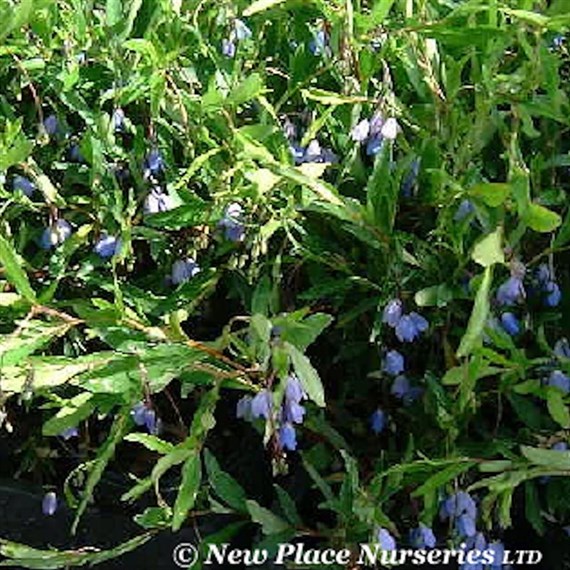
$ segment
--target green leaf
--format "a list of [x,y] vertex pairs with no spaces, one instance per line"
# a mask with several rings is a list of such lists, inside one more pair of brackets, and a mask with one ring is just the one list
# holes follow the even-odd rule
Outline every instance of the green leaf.
[[476,465],[476,462],[463,459],[458,459],[456,464],[452,464],[431,476],[410,495],[413,497],[417,497],[429,494],[435,491],[471,468]]
[[263,81],[260,74],[254,73],[247,77],[244,81],[231,91],[227,99],[227,102],[234,105],[239,105],[251,100],[263,93],[264,89]]
[[307,357],[292,344],[285,342],[284,347],[290,358],[294,369],[301,383],[309,398],[321,407],[325,407],[324,389],[318,374]]
[[289,523],[299,528],[302,524],[296,505],[294,501],[291,497],[283,488],[276,484],[274,484],[274,488],[275,488],[280,505],[282,511]]
[[247,497],[245,492],[239,483],[231,476],[220,468],[219,464],[215,457],[207,449],[205,452],[205,463],[208,476],[209,482],[217,496],[234,509],[240,512],[247,512],[246,501]]
[[243,11],[243,16],[248,17],[252,15],[266,10],[276,6],[283,3],[288,0],[256,0],[248,7]]
[[131,442],[138,443],[144,446],[148,450],[162,454],[167,454],[173,451],[175,447],[172,443],[165,441],[154,435],[137,432],[128,434],[123,440]]
[[478,184],[470,189],[469,193],[473,196],[482,200],[486,204],[491,207],[497,207],[504,203],[511,192],[511,186],[506,183],[481,183],[483,184]]
[[24,264],[23,260],[18,256],[13,247],[4,237],[0,236],[0,263],[4,270],[6,277],[15,287],[21,295],[29,301],[33,303],[36,298],[27,276],[23,268]]
[[417,292],[414,297],[414,300],[417,305],[421,307],[431,307],[429,306],[445,307],[454,297],[454,290],[445,284],[441,284],[425,288]]
[[247,500],[246,503],[247,509],[250,514],[252,521],[261,525],[263,534],[267,535],[276,534],[285,531],[291,527],[286,521],[275,515],[269,510],[261,506],[255,500]]
[[472,312],[468,324],[467,329],[461,340],[457,353],[457,357],[464,357],[471,353],[475,346],[480,342],[490,311],[490,305],[489,296],[492,279],[492,269],[489,265],[485,270],[482,282],[477,292]]
[[147,507],[144,512],[134,516],[134,521],[143,528],[148,529],[164,529],[171,525],[172,518],[172,510],[168,507]]
[[171,527],[173,532],[177,532],[185,521],[190,510],[194,506],[201,480],[201,464],[199,451],[194,451],[186,461],[182,469],[182,480],[174,506],[172,523]]
[[562,392],[556,388],[549,388],[547,391],[547,404],[548,410],[552,418],[562,427],[566,429],[570,428],[570,413],[564,401]]
[[107,26],[112,27],[121,22],[123,18],[122,9],[123,4],[122,0],[106,0],[106,22]]
[[570,471],[570,451],[562,451],[538,448],[527,446],[521,446],[521,451],[525,458],[527,458],[532,464],[543,466],[553,470],[557,470]]
[[529,207],[526,213],[525,220],[529,227],[536,232],[545,233],[552,232],[561,225],[562,221],[560,215],[550,210],[545,207],[535,203],[529,205]]
[[79,423],[90,416],[94,410],[93,395],[89,393],[84,392],[66,401],[65,405],[58,411],[56,415],[48,420],[43,426],[42,433],[47,436],[56,436],[60,434],[65,430],[72,427],[76,427]]
[[475,245],[472,255],[472,259],[482,266],[487,268],[496,263],[504,263],[504,254],[502,244],[502,240],[503,234],[501,225],[495,231],[486,236]]

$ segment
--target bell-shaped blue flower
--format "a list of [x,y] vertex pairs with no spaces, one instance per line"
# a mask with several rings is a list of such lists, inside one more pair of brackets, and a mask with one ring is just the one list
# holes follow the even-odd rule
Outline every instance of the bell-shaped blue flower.
[[59,434],[60,438],[61,437],[66,441],[74,437],[78,437],[79,435],[78,427],[74,426],[65,429],[61,432]]
[[404,371],[404,359],[403,355],[396,350],[390,350],[386,355],[384,363],[384,372],[391,375],[396,376]]
[[59,122],[55,114],[50,114],[43,122],[43,127],[46,133],[50,136],[55,135],[59,130]]
[[367,140],[370,132],[370,121],[367,119],[363,119],[352,129],[351,133],[351,137],[353,141],[359,142],[363,142]]
[[297,447],[296,433],[294,427],[289,423],[285,423],[279,428],[278,433],[278,438],[279,444],[282,449],[287,449],[291,451],[295,451]]
[[397,299],[391,299],[388,303],[384,308],[382,322],[387,324],[392,327],[396,327],[400,320],[402,316],[403,309],[401,300]]
[[489,551],[492,553],[492,559],[493,561],[490,566],[489,570],[499,570],[503,567],[503,563],[505,552],[505,548],[503,544],[499,541],[495,541],[488,544],[487,549]]
[[234,58],[235,56],[236,50],[236,46],[234,42],[230,39],[228,39],[224,38],[223,40],[222,38],[222,46],[221,51],[223,56],[230,58]]
[[251,411],[252,397],[247,395],[241,398],[237,403],[236,408],[236,416],[238,419],[251,420],[252,418]]
[[238,41],[242,41],[248,39],[252,37],[252,32],[246,24],[240,19],[235,19],[234,22],[235,37]]
[[562,294],[560,289],[557,283],[552,280],[545,285],[544,289],[547,294],[545,300],[545,304],[550,307],[554,307],[558,306],[561,300]]
[[245,229],[241,220],[243,213],[243,209],[240,204],[233,202],[226,209],[223,217],[218,224],[224,231],[225,238],[234,242],[240,242],[244,240],[245,236]]
[[476,532],[475,520],[466,512],[458,517],[455,521],[455,527],[458,534],[463,537],[470,537],[475,536]]
[[570,378],[560,370],[554,370],[550,375],[548,379],[548,386],[555,387],[562,391],[564,394],[568,394],[570,391]]
[[262,417],[267,420],[270,416],[272,407],[272,393],[265,389],[257,393],[253,398],[251,404],[251,414],[254,419]]
[[518,277],[512,276],[498,288],[496,298],[499,305],[512,305],[525,299],[525,292],[522,280]]
[[380,546],[383,551],[392,551],[396,549],[396,543],[395,539],[388,530],[384,528],[380,528],[377,533],[377,540]]
[[125,127],[125,114],[122,108],[118,107],[113,112],[111,120],[112,120],[113,129],[117,132],[123,131]]
[[32,196],[36,189],[35,185],[32,181],[25,177],[20,175],[15,175],[12,182],[12,186],[15,191],[20,191],[29,198]]
[[521,327],[520,323],[517,318],[512,312],[506,312],[501,315],[501,324],[503,328],[509,335],[514,336],[518,335],[521,331]]
[[430,549],[435,547],[436,543],[436,538],[431,528],[421,522],[420,525],[410,531],[410,542],[415,548],[422,549]]
[[384,429],[386,425],[386,414],[380,409],[376,409],[372,414],[370,418],[370,423],[372,431],[377,434],[381,433]]
[[164,160],[162,154],[158,149],[154,148],[147,155],[145,159],[144,168],[144,178],[147,179],[153,176],[158,176],[163,173],[165,166]]
[[42,502],[42,511],[44,515],[49,516],[54,515],[57,510],[58,505],[58,501],[56,493],[51,491],[44,495]]
[[111,235],[103,234],[99,239],[94,247],[94,252],[102,258],[105,259],[112,257],[117,254],[121,247],[121,239]]
[[177,285],[188,281],[200,272],[200,268],[194,259],[190,258],[178,260],[172,265],[171,278],[172,284]]
[[58,219],[44,230],[40,239],[40,247],[46,250],[56,247],[69,238],[72,232],[72,229],[69,223],[63,219]]
[[570,344],[567,338],[560,338],[555,344],[553,351],[555,355],[560,359],[570,359]]

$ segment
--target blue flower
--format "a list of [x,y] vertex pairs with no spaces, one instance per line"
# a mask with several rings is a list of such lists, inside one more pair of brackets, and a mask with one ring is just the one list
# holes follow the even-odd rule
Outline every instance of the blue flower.
[[415,312],[411,312],[409,316],[410,316],[416,328],[420,333],[424,332],[428,329],[429,325],[428,321],[422,316]]
[[537,268],[535,272],[536,279],[540,285],[544,285],[551,280],[551,273],[550,269],[548,265],[542,262]]
[[235,19],[234,24],[235,38],[240,41],[248,39],[252,37],[252,32],[249,28],[243,21],[239,19]]
[[147,155],[145,159],[144,170],[144,178],[147,179],[151,176],[157,176],[163,173],[165,165],[163,157],[161,153],[158,149],[154,148]]
[[409,170],[405,177],[402,181],[400,191],[403,196],[409,198],[416,183],[419,172],[420,164],[420,158],[415,158],[412,162]]
[[46,118],[43,123],[43,127],[46,133],[50,136],[55,135],[59,130],[59,123],[57,118],[53,113]]
[[550,307],[554,307],[558,306],[561,300],[562,295],[559,287],[557,283],[552,280],[545,285],[544,289],[548,294],[545,300],[546,305]]
[[518,320],[514,314],[510,312],[506,312],[501,315],[501,324],[503,328],[509,335],[514,336],[518,335],[521,329],[520,324]]
[[154,186],[145,199],[144,206],[144,210],[146,214],[153,214],[168,211],[174,208],[172,197],[161,189],[159,186]]
[[[487,545],[486,540],[483,534],[479,532],[473,536],[468,538],[465,545],[464,551],[467,552],[475,550],[481,553],[486,549]],[[477,562],[471,563],[467,562],[460,566],[460,570],[484,570],[483,564],[478,559]]]
[[268,419],[271,413],[272,403],[272,393],[265,389],[257,393],[253,398],[251,402],[251,412],[252,418],[256,419],[262,417]]
[[40,239],[40,247],[46,250],[56,247],[69,238],[72,232],[72,228],[68,222],[62,219],[57,219],[56,221],[44,230]]
[[372,136],[368,140],[366,146],[366,154],[369,156],[374,156],[380,152],[383,147],[384,143],[384,138],[380,134]]
[[315,33],[314,38],[309,44],[309,49],[312,54],[316,56],[319,56],[330,53],[330,49],[328,45],[328,35],[324,29],[320,29]]
[[407,395],[410,390],[410,383],[407,377],[403,375],[399,375],[394,379],[391,389],[391,394],[398,398],[403,399]]
[[556,356],[561,359],[570,359],[570,344],[567,338],[560,338],[555,344],[553,351]]
[[240,242],[245,238],[245,229],[241,221],[243,210],[240,204],[233,202],[226,209],[223,217],[220,221],[218,225],[224,229],[224,235],[229,241]]
[[422,523],[418,527],[410,531],[410,541],[412,545],[416,548],[423,549],[430,548],[434,548],[436,544],[436,538],[431,528]]
[[302,424],[305,412],[305,408],[296,402],[291,400],[287,400],[283,403],[282,414],[283,421],[289,423],[293,423]]
[[396,543],[395,539],[388,530],[384,528],[379,528],[377,535],[377,540],[379,544],[381,549],[385,551],[392,551],[396,549]]
[[512,276],[498,288],[496,298],[499,305],[512,305],[515,303],[523,300],[525,296],[525,292],[522,280],[518,277]]
[[566,452],[564,451],[568,451],[568,445],[566,442],[560,441],[552,445],[552,450]]
[[455,527],[458,534],[463,537],[470,537],[475,536],[476,532],[475,519],[468,514],[469,513],[465,513],[456,518]]
[[440,516],[442,520],[459,517],[464,514],[475,520],[477,516],[477,508],[474,500],[466,491],[458,491],[458,492],[447,497],[442,503],[440,509]]
[[570,378],[560,370],[554,370],[550,375],[548,381],[548,385],[560,389],[564,394],[568,394],[570,391]]
[[289,148],[295,164],[298,165],[302,164],[304,162],[305,150],[299,145],[295,143],[292,143]]
[[284,114],[281,118],[283,132],[286,138],[290,141],[294,141],[297,136],[297,129],[294,123]]
[[404,371],[404,358],[402,354],[395,350],[390,350],[386,355],[384,363],[384,371],[389,374],[395,376],[399,374]]
[[403,315],[396,325],[395,331],[397,338],[402,342],[413,342],[418,335],[418,331],[416,326],[411,316],[409,315]]
[[293,451],[295,451],[297,447],[296,433],[294,427],[289,423],[284,423],[279,429],[278,434],[278,438],[279,444],[282,449],[287,449]]
[[400,127],[397,121],[394,117],[390,117],[384,121],[380,130],[380,134],[383,138],[383,139],[392,141],[396,139],[397,135],[400,131]]
[[454,216],[454,221],[459,222],[463,221],[465,219],[475,211],[475,207],[471,201],[465,198],[460,204]]
[[113,111],[112,118],[113,129],[117,132],[118,131],[123,131],[125,126],[124,122],[125,120],[125,114],[122,108],[118,107]]
[[367,140],[369,135],[370,129],[370,121],[367,119],[363,119],[352,129],[351,133],[351,137],[353,141],[359,142],[363,142]]
[[185,258],[187,259],[178,260],[173,264],[171,274],[171,281],[175,286],[188,281],[200,272],[200,268],[194,259],[190,258]]
[[59,436],[63,438],[64,440],[68,440],[72,438],[73,437],[78,437],[79,433],[78,428],[74,426],[75,427],[71,427],[67,428],[61,432],[60,432]]
[[387,324],[392,327],[396,327],[402,317],[402,302],[398,299],[392,299],[388,303],[384,309],[383,314],[382,322]]
[[121,242],[120,238],[119,238],[105,234],[103,234],[98,241],[94,247],[94,252],[102,258],[106,259],[112,257],[117,254],[121,247]]
[[222,42],[222,50],[221,50],[223,55],[229,58],[233,58],[235,56],[236,50],[236,46],[234,42],[228,39],[223,39]]
[[132,408],[131,413],[134,423],[138,426],[144,426],[150,434],[157,435],[161,432],[162,424],[161,420],[157,418],[155,410],[144,402],[139,402]]
[[86,160],[81,151],[80,147],[76,142],[70,146],[68,153],[69,161],[80,164],[86,164]]
[[25,177],[20,175],[15,175],[12,182],[13,190],[20,191],[29,198],[35,192],[36,188],[35,184],[32,181]]
[[58,501],[56,493],[51,491],[44,495],[42,502],[42,511],[44,515],[49,516],[54,515],[57,509],[58,505]]
[[492,570],[500,570],[503,566],[502,562],[504,558],[505,549],[503,544],[499,541],[495,541],[488,544],[487,549],[488,551],[492,552],[493,561],[489,568]]
[[296,375],[292,374],[287,377],[287,380],[285,390],[285,398],[290,401],[297,403],[307,398],[306,392],[304,391],[300,382]]
[[236,410],[236,417],[239,419],[249,420],[252,419],[251,412],[252,397],[246,395],[241,398],[237,403]]
[[370,422],[372,431],[376,434],[381,433],[384,429],[386,425],[386,414],[379,408],[373,412],[370,418]]

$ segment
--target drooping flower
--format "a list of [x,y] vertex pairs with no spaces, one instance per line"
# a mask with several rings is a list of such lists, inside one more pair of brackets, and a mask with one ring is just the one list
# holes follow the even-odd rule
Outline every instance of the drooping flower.
[[226,209],[223,217],[219,223],[219,227],[223,228],[225,237],[230,241],[237,242],[243,241],[245,237],[245,229],[243,224],[241,221],[243,210],[240,204],[233,202]]
[[46,133],[50,136],[55,135],[59,130],[59,122],[55,114],[50,114],[43,122],[43,127]]
[[312,41],[309,44],[309,51],[315,56],[329,55],[330,53],[329,40],[327,32],[322,28],[317,30]]
[[60,432],[59,436],[63,438],[63,439],[67,441],[73,437],[78,437],[79,435],[78,427],[74,426],[72,427],[66,428],[66,429],[61,432]]
[[520,324],[518,320],[514,314],[510,312],[506,312],[501,315],[501,324],[504,330],[511,336],[515,336],[519,334],[521,329]]
[[302,386],[297,376],[292,374],[287,377],[285,392],[285,397],[289,400],[298,403],[307,398],[307,395]]
[[144,210],[146,214],[153,214],[168,211],[174,208],[174,204],[171,196],[162,190],[162,188],[155,185],[145,199],[144,206]]
[[29,198],[32,196],[36,189],[35,185],[32,181],[25,177],[20,175],[15,175],[12,182],[12,186],[15,191],[20,191]]
[[359,142],[363,142],[367,140],[370,132],[370,121],[367,119],[363,119],[352,129],[351,133],[351,137],[353,141]]
[[58,505],[58,501],[56,493],[51,491],[44,495],[42,502],[42,511],[44,515],[49,516],[53,516],[57,509]]
[[172,284],[177,285],[188,281],[200,272],[200,268],[194,259],[190,258],[178,260],[172,265],[171,278]]
[[421,522],[420,525],[410,531],[410,541],[413,547],[420,549],[434,548],[436,544],[436,538],[431,528]]
[[377,533],[377,540],[379,544],[381,549],[385,551],[392,551],[396,549],[396,543],[395,539],[388,530],[384,528],[380,528]]
[[237,403],[236,410],[236,417],[239,419],[249,420],[252,419],[251,410],[252,397],[247,395],[241,398]]
[[388,303],[384,309],[383,313],[383,317],[382,321],[392,327],[396,327],[402,316],[403,309],[401,300],[397,299],[392,299]]
[[410,316],[416,328],[419,333],[424,332],[428,329],[429,325],[428,321],[422,316],[415,312],[411,312],[409,316]]
[[231,58],[235,57],[236,50],[236,46],[234,42],[232,40],[224,38],[223,40],[222,38],[222,48],[221,50],[223,55],[229,58]]
[[472,202],[468,199],[462,200],[457,209],[454,216],[454,221],[459,222],[464,220],[476,210]]
[[112,257],[117,254],[121,247],[121,239],[111,235],[103,234],[99,239],[94,247],[94,252],[102,258],[106,259]]
[[464,513],[455,519],[455,527],[458,534],[463,537],[470,537],[475,536],[476,532],[475,519],[471,517],[468,513]]
[[545,304],[550,307],[554,307],[558,306],[561,300],[562,294],[560,289],[557,283],[552,280],[545,285],[544,289],[547,294],[545,300]]
[[479,551],[479,557],[477,557],[475,562],[466,562],[460,566],[460,570],[486,570],[481,561],[481,553],[486,550],[487,544],[486,539],[482,533],[478,532],[473,536],[466,539],[464,550],[466,552],[475,551]]
[[570,359],[570,344],[567,338],[560,338],[555,344],[553,351],[556,356],[561,359]]
[[403,179],[401,185],[400,191],[403,197],[409,198],[412,194],[413,189],[416,184],[421,162],[420,158],[415,158],[411,163],[409,171]]
[[458,491],[457,493],[450,495],[443,500],[440,507],[440,519],[445,520],[450,518],[454,519],[466,513],[470,517],[475,520],[477,516],[477,508],[474,500],[466,491]]
[[499,305],[512,305],[525,299],[525,292],[522,279],[516,276],[512,276],[498,288],[496,298]]
[[162,424],[160,418],[157,418],[156,411],[146,403],[141,401],[134,406],[131,411],[131,416],[136,425],[142,427],[144,426],[151,435],[157,435],[161,432]]
[[56,247],[69,238],[72,232],[72,228],[68,222],[61,218],[57,220],[44,230],[40,239],[40,247],[46,250]]
[[560,451],[565,452],[563,451],[568,451],[568,445],[565,441],[560,441],[553,444],[551,449],[556,451]]
[[118,107],[113,111],[112,118],[112,122],[113,128],[116,132],[123,131],[125,127],[125,114],[122,108]]
[[262,417],[267,420],[270,416],[272,407],[272,395],[270,391],[264,389],[257,393],[253,398],[251,404],[251,412],[252,418],[256,419]]
[[380,433],[384,430],[386,423],[386,415],[382,410],[378,408],[372,414],[370,418],[370,422],[372,431],[376,434]]
[[154,148],[147,154],[145,159],[144,168],[144,178],[147,179],[153,176],[158,176],[162,174],[164,170],[165,165],[163,157],[161,153],[158,149]]
[[487,549],[489,551],[492,553],[492,559],[493,561],[490,566],[490,570],[500,570],[503,566],[503,561],[505,552],[505,548],[503,544],[499,541],[495,541],[488,544]]
[[252,37],[252,32],[246,24],[240,19],[235,18],[234,23],[235,37],[238,41],[242,41]]
[[404,358],[402,354],[395,350],[390,350],[386,355],[384,363],[384,371],[389,374],[395,376],[403,372],[404,368]]
[[407,377],[403,375],[398,375],[394,380],[391,389],[391,394],[398,398],[403,399],[407,394],[410,390],[410,383]]
[[86,160],[84,156],[81,151],[80,144],[74,143],[69,147],[68,153],[68,157],[69,161],[80,164],[86,164]]
[[282,449],[287,449],[291,451],[295,451],[297,447],[296,433],[294,428],[292,424],[288,423],[283,423],[285,424],[281,425],[278,431],[278,438],[279,444]]
[[570,378],[560,370],[554,370],[550,375],[548,381],[548,385],[560,389],[564,394],[568,394],[570,391]]
[[389,117],[383,124],[380,131],[381,136],[385,139],[391,141],[395,140],[400,130],[400,127],[397,121],[394,117]]

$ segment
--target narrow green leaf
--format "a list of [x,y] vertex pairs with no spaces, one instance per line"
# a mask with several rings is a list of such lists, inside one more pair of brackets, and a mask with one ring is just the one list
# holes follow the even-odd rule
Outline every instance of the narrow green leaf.
[[173,532],[177,532],[185,521],[190,510],[194,506],[201,480],[201,464],[199,451],[194,451],[186,461],[182,469],[182,480],[174,506],[172,523],[171,527]]
[[247,500],[246,503],[247,508],[253,521],[261,525],[263,533],[266,535],[276,534],[285,531],[290,528],[290,524],[285,521],[271,512],[271,511],[261,506],[255,500]]
[[287,0],[256,0],[247,8],[243,12],[244,17],[248,17],[252,15],[266,10],[276,6],[285,2]]
[[292,344],[285,342],[284,346],[291,360],[294,369],[301,383],[309,398],[321,407],[325,406],[324,388],[318,374],[307,357]]
[[35,302],[35,294],[31,286],[26,273],[23,268],[24,263],[19,257],[10,243],[4,237],[0,236],[0,263],[4,270],[6,277],[15,287],[22,296],[32,303]]

